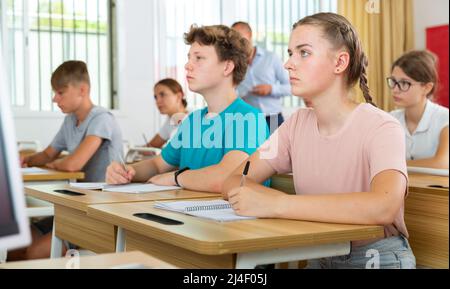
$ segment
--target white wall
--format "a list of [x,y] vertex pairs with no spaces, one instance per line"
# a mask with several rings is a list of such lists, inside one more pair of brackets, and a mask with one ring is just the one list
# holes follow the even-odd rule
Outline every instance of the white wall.
[[440,25],[449,24],[449,0],[414,0],[414,11],[415,33],[415,49],[426,49],[426,28]]
[[[151,34],[146,32],[151,30],[153,24],[152,9],[152,1],[144,0],[135,0],[131,1],[119,0],[117,4],[118,82],[118,89],[120,110],[114,112],[121,128],[124,139],[137,144],[144,143],[142,133],[146,133],[148,139],[155,134],[162,121],[153,100],[154,69],[153,51],[153,40]],[[31,113],[15,111],[15,118],[17,138],[21,140],[39,140],[44,147],[48,145],[57,131],[63,120],[63,113]]]

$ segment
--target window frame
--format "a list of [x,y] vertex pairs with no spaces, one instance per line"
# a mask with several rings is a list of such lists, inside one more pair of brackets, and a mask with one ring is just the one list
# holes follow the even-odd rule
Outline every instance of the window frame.
[[[11,96],[11,106],[15,117],[20,118],[60,118],[64,114],[57,110],[31,110],[30,89],[31,91],[30,80],[31,71],[30,64],[30,50],[29,39],[31,28],[29,24],[29,20],[31,16],[27,13],[27,17],[24,17],[21,25],[23,29],[22,37],[24,54],[23,66],[24,66],[24,105],[13,105],[13,96]],[[110,93],[109,98],[109,104],[106,108],[112,111],[119,109],[117,69],[117,57],[116,9],[116,0],[107,0],[108,9],[107,14],[107,18],[108,27],[106,36],[108,45],[108,60],[107,64],[109,77],[109,84],[107,89]],[[8,27],[7,8],[7,0],[0,0],[0,53],[2,53],[6,67],[10,67],[10,59],[8,51],[10,49],[8,37],[8,31],[11,27]],[[28,0],[23,0],[23,11],[29,11],[28,6]],[[11,85],[11,80],[8,78],[8,84]],[[48,79],[51,79],[49,74]],[[40,97],[46,97],[44,95]]]

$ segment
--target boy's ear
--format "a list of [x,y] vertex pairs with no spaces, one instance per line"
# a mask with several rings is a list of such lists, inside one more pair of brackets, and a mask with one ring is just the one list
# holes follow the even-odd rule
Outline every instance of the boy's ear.
[[80,91],[80,94],[84,97],[89,96],[89,86],[88,84],[83,82],[84,83],[81,83],[79,87]]
[[226,62],[224,71],[224,75],[227,77],[232,74],[235,68],[235,66],[234,62],[233,62],[229,60],[227,61]]

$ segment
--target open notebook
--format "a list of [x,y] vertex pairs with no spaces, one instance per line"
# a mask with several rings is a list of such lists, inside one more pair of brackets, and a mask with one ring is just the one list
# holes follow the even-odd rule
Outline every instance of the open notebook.
[[250,217],[240,216],[235,213],[230,203],[224,200],[212,200],[210,201],[186,201],[164,202],[156,202],[154,206],[155,208],[178,212],[194,216],[223,222],[232,221],[255,219],[255,217]]
[[175,190],[179,190],[182,188],[175,186],[160,186],[152,184],[139,184],[135,183],[123,185],[108,185],[105,183],[70,183],[70,187],[79,189],[94,190],[100,190],[109,192],[126,193],[134,194],[155,192]]

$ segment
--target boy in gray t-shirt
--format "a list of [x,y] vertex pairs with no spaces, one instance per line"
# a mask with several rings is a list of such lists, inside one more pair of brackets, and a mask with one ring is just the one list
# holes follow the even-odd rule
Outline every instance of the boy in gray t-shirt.
[[[68,61],[59,66],[52,75],[51,83],[55,94],[53,100],[66,116],[63,124],[53,141],[44,151],[21,159],[22,166],[42,166],[61,171],[84,171],[86,182],[104,182],[107,166],[114,160],[120,159],[122,155],[122,138],[120,129],[113,115],[105,109],[94,106],[90,97],[90,80],[86,64],[80,61]],[[32,225],[33,239],[32,245],[27,248],[11,253],[21,259],[41,259],[48,258],[50,254],[52,218],[47,218]],[[69,156],[58,159],[63,150],[69,151]]]
[[102,141],[100,146],[85,165],[82,170],[85,174],[85,182],[103,182],[105,178],[106,168],[114,160],[120,160],[119,154],[122,155],[122,142],[121,133],[118,125],[115,120],[114,116],[104,108],[94,106],[89,113],[86,119],[78,126],[76,116],[72,114],[66,117],[62,126],[52,142],[50,146],[57,151],[67,151],[72,155],[87,136],[94,136],[100,138]]
[[[66,115],[62,126],[51,144],[44,151],[22,159],[22,166],[42,166],[61,171],[84,171],[86,182],[104,182],[107,166],[114,160],[120,159],[122,155],[122,139],[120,129],[113,115],[105,109],[94,106],[90,98],[90,81],[86,63],[79,61],[68,61],[59,66],[52,75],[51,83],[55,94],[53,100]],[[65,150],[70,154],[66,157],[58,160],[60,153]]]

